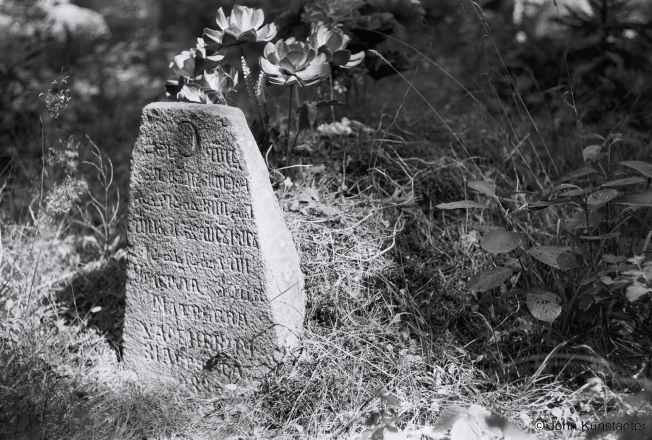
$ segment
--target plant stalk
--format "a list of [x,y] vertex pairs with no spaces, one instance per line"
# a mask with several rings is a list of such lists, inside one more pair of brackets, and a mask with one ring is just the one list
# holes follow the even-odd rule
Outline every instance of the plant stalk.
[[[250,79],[251,75],[249,77],[245,77],[245,82],[249,90],[250,95],[255,104],[259,119],[265,130],[267,133],[267,127],[262,113],[260,107],[258,100],[256,97],[255,90],[252,84]],[[242,58],[242,62],[246,65],[246,58],[242,47],[242,43],[238,45]],[[244,70],[243,75],[244,77]]]
[[[289,166],[290,158],[290,145],[289,140],[291,128],[292,114],[292,105],[294,85],[290,85],[289,107],[288,110],[288,124],[287,133],[285,138],[286,156],[286,167]],[[298,137],[298,132],[297,135]]]

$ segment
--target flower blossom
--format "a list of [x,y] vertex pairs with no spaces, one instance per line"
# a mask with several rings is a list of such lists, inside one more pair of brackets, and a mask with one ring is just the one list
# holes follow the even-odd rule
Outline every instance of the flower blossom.
[[179,81],[170,81],[166,82],[167,96],[173,96],[182,101],[210,104],[225,104],[226,101],[224,96],[234,88],[238,80],[238,73],[236,69],[230,66],[224,66],[219,65],[211,72],[205,72],[193,79],[184,76],[180,77]]
[[311,33],[309,37],[309,41],[312,46],[317,49],[319,54],[325,54],[328,62],[331,62],[333,65],[345,68],[350,68],[359,65],[365,57],[364,51],[353,55],[346,47],[350,39],[340,28],[329,28],[319,22],[318,24],[312,26]]
[[215,51],[209,56],[202,38],[198,38],[198,42],[196,47],[182,52],[176,56],[169,66],[176,75],[183,77],[189,77],[193,78],[200,75],[205,71],[210,70],[216,66],[215,63],[221,61],[225,56],[225,50]]
[[250,8],[245,6],[235,5],[228,19],[226,17],[222,8],[218,9],[216,21],[220,30],[214,30],[207,27],[204,31],[204,38],[209,49],[219,49],[226,46],[238,45],[246,42],[269,41],[276,36],[277,31],[274,23],[270,23],[262,27],[264,20],[264,12],[260,9]]
[[293,36],[285,40],[279,40],[276,44],[268,43],[264,50],[264,57],[260,57],[260,64],[262,69],[269,78],[270,84],[287,85],[297,84],[302,87],[318,83],[327,78],[330,73],[330,66],[325,53],[317,54],[316,50],[307,43],[297,41]]

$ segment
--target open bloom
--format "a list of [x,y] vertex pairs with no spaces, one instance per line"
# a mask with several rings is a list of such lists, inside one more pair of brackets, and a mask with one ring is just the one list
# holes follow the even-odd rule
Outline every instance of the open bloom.
[[330,62],[334,65],[346,68],[350,68],[359,65],[365,57],[364,51],[353,55],[346,47],[350,39],[340,28],[329,28],[321,23],[318,23],[312,26],[311,33],[309,37],[309,41],[312,46],[317,49],[319,54],[325,54],[328,62]]
[[169,67],[174,71],[175,75],[194,78],[200,75],[205,71],[215,67],[214,63],[221,61],[225,56],[225,50],[216,51],[208,56],[203,39],[199,38],[197,46],[186,51],[182,51],[179,55],[175,56]]
[[169,66],[173,71],[176,75],[180,76],[193,77],[195,68],[195,58],[192,49],[187,51],[182,51],[179,55],[175,56],[173,61],[171,62]]
[[330,65],[325,54],[317,54],[316,50],[307,43],[297,41],[293,36],[285,40],[279,40],[276,44],[268,43],[264,50],[264,57],[260,57],[260,65],[272,84],[287,85],[297,84],[302,87],[318,83],[327,78],[330,73]]
[[238,80],[238,73],[236,69],[230,66],[223,67],[219,65],[211,72],[205,72],[193,79],[181,76],[178,81],[167,81],[166,86],[168,96],[175,96],[178,100],[192,102],[211,104],[226,104],[224,96],[234,88]]
[[260,9],[250,8],[245,6],[235,5],[228,19],[226,17],[222,8],[218,9],[216,21],[220,30],[215,30],[207,28],[204,31],[204,38],[207,44],[210,49],[218,49],[225,46],[237,45],[245,42],[268,41],[275,37],[277,32],[275,24],[272,23],[262,26],[264,19],[264,12]]
[[198,52],[206,59],[213,62],[219,62],[224,58],[226,54],[226,48],[213,49],[209,49],[206,44],[202,37],[197,38],[198,43],[197,43],[195,51]]

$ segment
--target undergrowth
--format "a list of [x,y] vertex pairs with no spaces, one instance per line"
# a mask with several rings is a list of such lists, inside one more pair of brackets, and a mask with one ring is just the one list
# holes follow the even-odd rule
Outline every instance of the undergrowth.
[[[641,65],[635,62],[628,72],[639,82],[632,88],[617,70],[633,53],[619,24],[605,21],[592,72],[573,67],[584,47],[568,49],[567,75],[558,84],[523,82],[528,44],[504,59],[488,19],[476,3],[469,3],[462,23],[477,26],[480,52],[487,74],[476,82],[459,79],[448,71],[454,63],[430,55],[426,42],[404,43],[410,22],[427,13],[418,2],[315,2],[285,13],[277,21],[284,36],[310,31],[313,47],[286,39],[285,44],[308,57],[321,57],[315,77],[297,57],[292,70],[271,55],[288,49],[270,42],[260,76],[249,66],[242,45],[237,55],[246,90],[255,107],[253,129],[270,170],[270,176],[301,257],[309,303],[298,355],[279,364],[254,391],[228,385],[216,396],[188,396],[175,389],[146,390],[120,362],[125,298],[124,202],[114,184],[113,164],[91,140],[51,142],[49,131],[70,100],[63,81],[44,95],[51,118],[42,129],[42,168],[37,184],[27,191],[3,174],[3,222],[0,231],[0,438],[231,438],[360,438],[364,439],[449,438],[456,440],[488,438],[558,438],[561,425],[567,438],[597,438],[602,429],[585,434],[576,428],[586,422],[648,423],[652,394],[650,215],[652,174],[642,106]],[[203,35],[213,41],[177,55],[171,67],[179,79],[167,84],[175,98],[212,104],[227,102],[226,95],[237,86],[238,70],[220,64],[225,47],[251,43],[238,21],[231,39],[210,28]],[[597,109],[610,111],[609,121],[617,121],[618,111],[637,111],[632,125],[624,118],[607,127],[594,123]],[[596,17],[571,16],[569,29],[591,30]],[[269,77],[288,91],[289,100],[263,88]],[[620,106],[614,100],[623,87],[636,99]],[[256,25],[254,39],[268,42],[272,31]],[[594,108],[596,80],[607,96]],[[648,432],[621,433],[619,439],[650,437]]]

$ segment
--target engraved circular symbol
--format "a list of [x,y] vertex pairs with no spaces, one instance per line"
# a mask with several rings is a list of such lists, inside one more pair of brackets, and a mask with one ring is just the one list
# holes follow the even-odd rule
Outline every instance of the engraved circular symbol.
[[183,122],[178,125],[179,132],[178,145],[178,150],[181,155],[185,157],[189,157],[193,155],[197,149],[198,143],[198,134],[196,129],[192,123],[188,122]]

